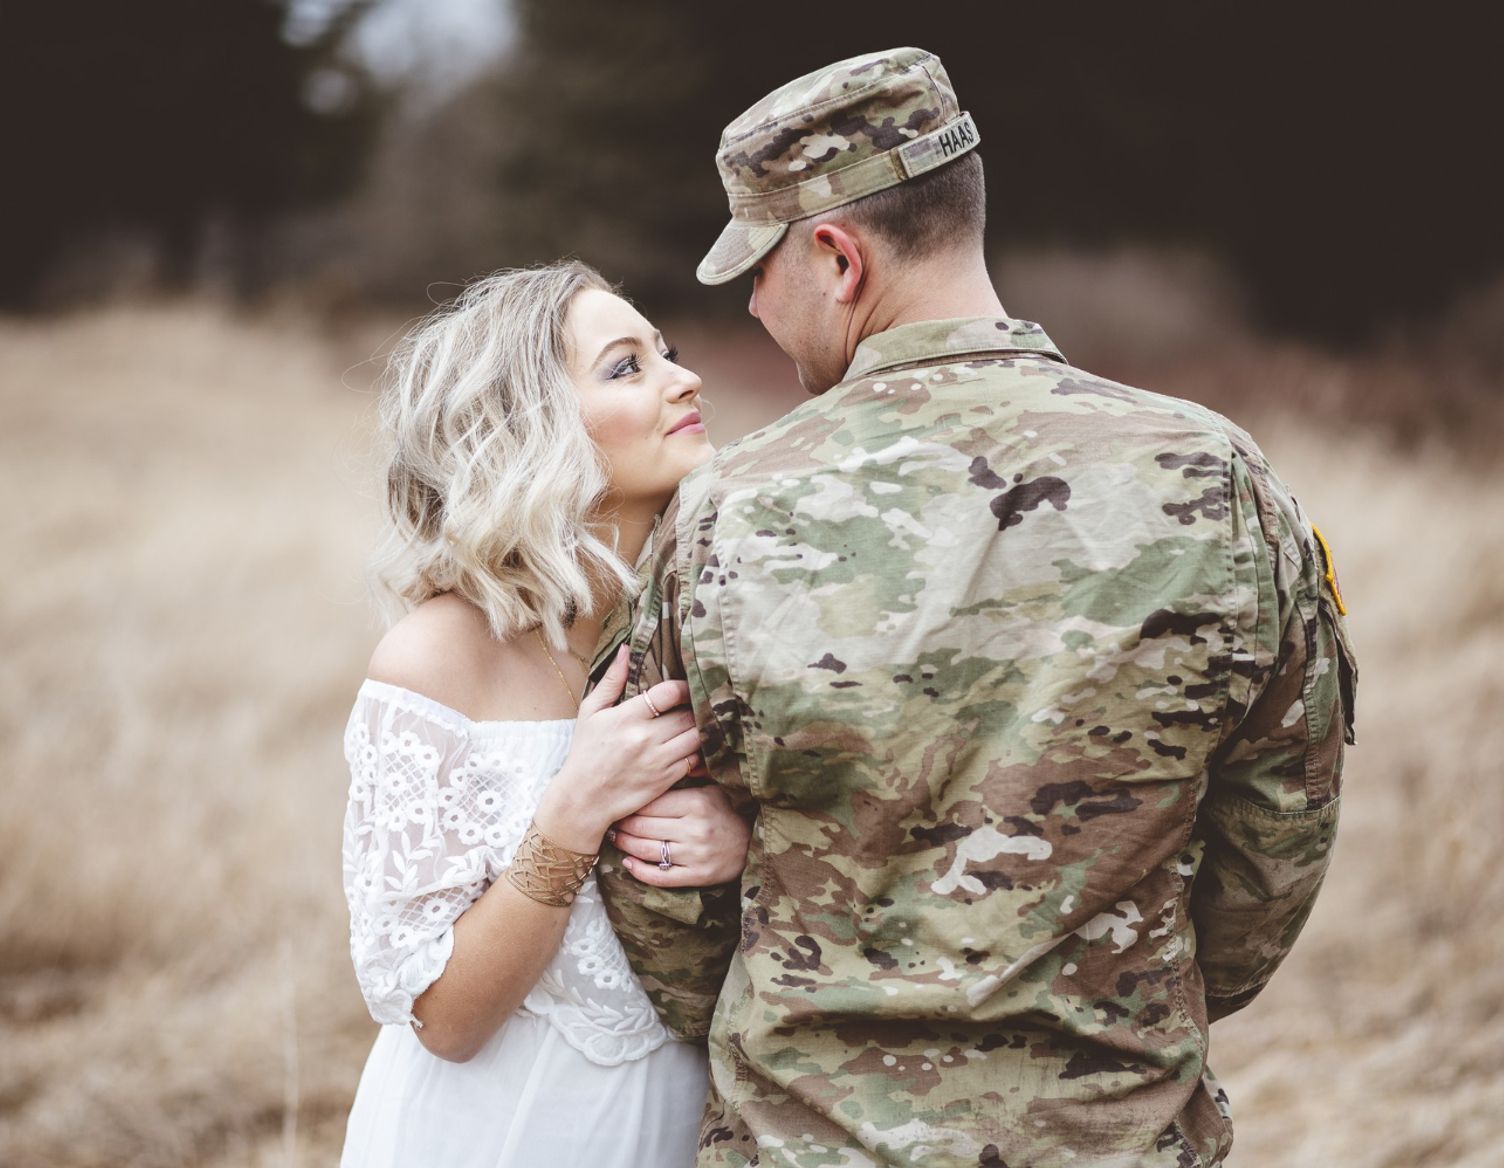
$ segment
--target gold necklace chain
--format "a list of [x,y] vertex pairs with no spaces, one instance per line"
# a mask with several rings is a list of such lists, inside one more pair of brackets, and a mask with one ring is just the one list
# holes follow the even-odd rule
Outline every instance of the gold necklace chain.
[[581,699],[575,695],[572,686],[570,686],[557,661],[554,657],[540,631],[536,627],[533,632],[546,656],[553,667],[558,677],[573,705],[578,706]]

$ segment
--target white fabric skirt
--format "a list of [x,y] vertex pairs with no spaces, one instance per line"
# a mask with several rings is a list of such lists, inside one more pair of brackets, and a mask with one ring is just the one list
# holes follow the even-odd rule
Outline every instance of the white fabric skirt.
[[469,1063],[450,1063],[428,1053],[408,1026],[383,1026],[367,1061],[348,1123],[341,1168],[563,1168],[575,1165],[609,1168],[691,1168],[695,1159],[699,1124],[707,1088],[707,1060],[701,1047],[670,1041],[643,1057],[614,1066],[598,1065],[579,1052],[544,1017],[516,1012]]

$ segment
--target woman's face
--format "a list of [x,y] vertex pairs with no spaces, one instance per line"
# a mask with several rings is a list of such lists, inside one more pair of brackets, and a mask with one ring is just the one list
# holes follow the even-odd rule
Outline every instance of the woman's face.
[[700,377],[680,365],[656,329],[629,304],[612,293],[588,288],[575,295],[564,322],[570,338],[572,376],[578,389],[587,429],[608,463],[614,503],[633,510],[645,505],[656,511],[665,506],[682,478],[714,453],[699,416]]

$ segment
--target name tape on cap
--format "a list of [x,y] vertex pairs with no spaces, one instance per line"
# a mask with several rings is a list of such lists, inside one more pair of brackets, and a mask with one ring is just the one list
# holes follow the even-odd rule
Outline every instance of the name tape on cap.
[[935,131],[897,147],[897,152],[907,178],[915,177],[956,158],[977,146],[980,140],[979,133],[969,112],[964,112],[958,117]]

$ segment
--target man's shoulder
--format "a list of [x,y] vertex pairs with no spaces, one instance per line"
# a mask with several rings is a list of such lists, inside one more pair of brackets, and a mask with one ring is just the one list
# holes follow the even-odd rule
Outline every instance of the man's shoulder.
[[[856,473],[878,453],[889,462],[911,449],[1010,450],[1027,459],[1034,450],[1078,464],[1106,459],[1121,465],[1146,460],[1228,458],[1234,450],[1268,466],[1251,437],[1230,420],[1200,404],[1118,382],[1040,354],[1011,353],[979,356],[948,356],[886,367],[840,383],[773,422],[722,448],[713,460],[693,473],[680,488],[682,504],[689,516],[710,514],[729,493],[752,489],[762,494],[804,493],[812,475]],[[957,470],[968,471],[970,457]]]

